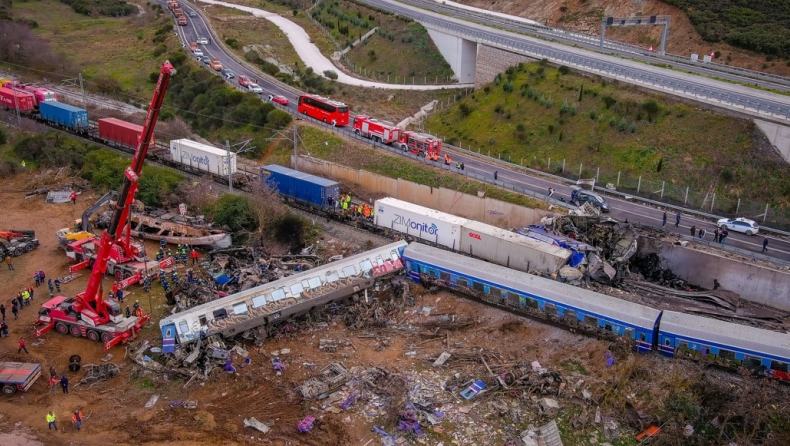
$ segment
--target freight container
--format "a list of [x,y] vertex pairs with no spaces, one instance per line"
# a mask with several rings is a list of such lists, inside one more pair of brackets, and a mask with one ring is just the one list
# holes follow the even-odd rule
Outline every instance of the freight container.
[[395,231],[445,247],[456,250],[460,247],[461,226],[470,220],[389,197],[376,201],[374,209],[374,222],[377,226]]
[[[103,118],[98,120],[99,134],[101,138],[116,144],[137,149],[142,133],[144,127],[115,118]],[[153,146],[155,141],[152,135],[150,145]]]
[[328,197],[339,201],[340,193],[340,185],[335,181],[319,177],[278,165],[268,165],[261,168],[261,174],[262,180],[276,190],[283,196],[296,200],[307,202],[313,205],[323,207],[328,206]]
[[173,161],[179,164],[190,167],[196,170],[207,172],[223,176],[235,174],[237,169],[236,160],[236,154],[226,150],[187,139],[170,140],[170,156]]
[[16,110],[18,108],[20,112],[26,112],[34,110],[35,106],[35,99],[32,93],[17,91],[7,88],[2,87],[0,90],[0,105],[7,108]]
[[56,101],[48,101],[40,104],[40,114],[42,119],[78,131],[84,130],[89,127],[88,114],[86,110]]
[[483,223],[471,220],[462,225],[462,234],[460,238],[460,251],[497,264],[525,272],[536,271],[551,273],[557,272],[560,268],[566,264],[572,252],[566,249],[530,238],[520,234]]

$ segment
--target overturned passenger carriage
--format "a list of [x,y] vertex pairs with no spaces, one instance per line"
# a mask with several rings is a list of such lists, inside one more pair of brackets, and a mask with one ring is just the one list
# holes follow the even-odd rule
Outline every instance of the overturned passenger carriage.
[[161,320],[160,325],[163,341],[163,353],[174,352],[176,348],[216,334],[229,339],[249,330],[280,322],[290,317],[304,314],[315,308],[343,299],[373,286],[376,280],[398,273],[403,270],[402,254],[407,242],[397,242],[388,245],[305,271],[198,306]]

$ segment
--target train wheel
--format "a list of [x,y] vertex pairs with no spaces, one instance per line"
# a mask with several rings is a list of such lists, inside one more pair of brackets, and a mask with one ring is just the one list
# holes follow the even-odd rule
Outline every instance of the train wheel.
[[70,331],[68,325],[62,322],[58,322],[55,326],[56,331],[61,334],[66,334]]
[[75,325],[73,325],[69,327],[69,332],[72,336],[77,337],[81,337],[82,335],[82,333],[79,326]]
[[109,333],[105,332],[101,334],[101,341],[104,343],[111,341],[113,339],[113,335]]
[[99,342],[100,338],[99,334],[95,331],[93,330],[91,330],[87,332],[87,338],[90,340],[94,342]]

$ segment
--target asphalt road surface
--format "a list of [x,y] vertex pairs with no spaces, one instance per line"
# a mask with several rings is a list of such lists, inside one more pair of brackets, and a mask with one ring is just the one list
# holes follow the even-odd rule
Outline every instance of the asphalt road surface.
[[[493,172],[498,170],[498,180],[541,194],[547,194],[549,186],[556,189],[554,198],[563,198],[567,201],[570,196],[570,186],[555,183],[546,179],[532,176],[519,171],[509,170],[501,165],[494,165],[464,153],[452,153],[453,162],[463,162],[467,171],[493,180]],[[208,45],[200,45],[204,54],[210,57],[219,59],[225,67],[230,69],[238,76],[228,82],[237,86],[237,79],[239,74],[245,74],[252,79],[258,78],[258,82],[264,91],[260,96],[265,100],[270,95],[282,95],[289,99],[290,103],[287,108],[296,115],[296,95],[289,89],[276,82],[271,82],[237,62],[222,45],[212,39]],[[607,198],[611,206],[610,216],[616,219],[661,228],[663,210],[616,198]],[[208,24],[199,13],[196,17],[190,17],[188,26],[178,26],[178,34],[187,47],[189,42],[197,41],[198,37],[212,38]],[[674,214],[668,211],[668,222],[665,231],[688,235],[691,226],[707,228],[706,240],[712,240],[715,223],[683,215],[679,227],[674,226]],[[727,241],[728,245],[754,252],[760,252],[762,248],[763,235],[749,236],[731,231]],[[770,236],[767,255],[790,262],[790,242]],[[181,7],[187,12],[193,10],[193,4],[184,2]],[[349,127],[340,130],[351,136],[353,130]]]

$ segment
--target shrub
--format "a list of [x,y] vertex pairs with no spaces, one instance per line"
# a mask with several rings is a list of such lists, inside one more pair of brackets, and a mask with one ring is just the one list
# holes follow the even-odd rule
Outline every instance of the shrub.
[[514,85],[512,81],[508,80],[503,83],[503,90],[506,92],[512,92],[514,89]]
[[550,97],[546,100],[545,105],[547,109],[552,108],[553,104],[553,102],[551,98]]
[[642,109],[647,113],[649,121],[653,119],[651,118],[656,115],[660,111],[660,107],[655,100],[650,99],[641,104]]
[[535,96],[535,93],[532,87],[528,87],[527,92],[527,97],[531,99]]
[[526,130],[526,128],[524,124],[522,123],[518,123],[516,127],[517,131],[518,131],[522,132]]
[[230,47],[237,50],[241,49],[242,45],[241,44],[237,39],[233,38],[226,38],[225,43]]
[[167,46],[163,43],[159,43],[154,49],[152,53],[154,57],[157,57],[166,52],[167,52]]
[[569,112],[570,110],[570,106],[567,100],[564,100],[563,104],[561,106],[559,111],[560,115],[562,115]]
[[588,114],[588,115],[591,120],[595,120],[597,115],[595,111],[596,110],[590,110]]
[[635,133],[636,129],[636,123],[634,122],[632,122],[629,128],[629,129],[631,133]]
[[324,76],[332,80],[337,80],[338,78],[338,74],[333,70],[326,70],[323,72]]
[[615,117],[611,117],[609,121],[609,126],[611,127],[615,127],[613,126],[617,125],[617,121]]
[[222,225],[226,225],[231,231],[236,232],[247,231],[252,232],[258,229],[259,225],[258,217],[249,198],[243,195],[224,194],[210,211],[215,222]]
[[622,118],[619,123],[618,128],[619,131],[621,132],[625,132],[627,128],[628,124],[627,120],[624,118]]
[[571,116],[575,116],[576,115],[578,110],[577,111],[577,107],[575,104],[571,106],[570,110],[570,114]]
[[459,106],[459,110],[462,116],[466,117],[470,115],[474,110],[474,108],[467,103],[466,102],[462,102]]
[[605,95],[602,99],[605,105],[606,109],[610,109],[613,105],[617,103],[617,100],[615,99],[610,95]]
[[549,124],[547,128],[549,133],[549,134],[553,134],[555,128],[553,124]]
[[570,71],[569,67],[563,65],[558,68],[558,73],[561,75],[565,75],[569,73]]

